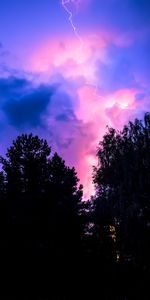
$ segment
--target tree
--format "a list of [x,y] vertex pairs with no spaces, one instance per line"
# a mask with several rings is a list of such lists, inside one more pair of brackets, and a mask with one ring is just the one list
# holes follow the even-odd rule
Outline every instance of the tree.
[[47,179],[47,168],[48,162],[47,160],[50,154],[50,148],[47,143],[46,140],[40,139],[36,136],[23,134],[22,136],[18,136],[16,140],[14,141],[12,146],[8,150],[6,156],[8,158],[1,158],[1,160],[5,174],[5,179],[7,187],[7,192],[11,194],[12,193],[31,193],[35,191],[40,193],[44,187],[45,183]]
[[0,200],[1,202],[4,197],[5,189],[4,179],[4,175],[2,171],[0,173]]
[[76,246],[80,242],[81,235],[80,209],[82,196],[82,186],[78,186],[79,181],[74,168],[70,168],[66,166],[64,161],[59,157],[57,153],[50,157],[51,150],[46,140],[40,139],[36,136],[23,134],[16,139],[8,150],[5,158],[1,158],[2,165],[4,173],[4,178],[9,211],[9,221],[11,234],[11,243],[15,242],[15,246],[28,247],[41,248],[41,247],[53,249],[54,252],[58,251],[63,253],[75,250]]
[[[82,208],[82,187],[79,183],[76,172],[74,168],[69,168],[58,154],[51,155],[51,150],[46,140],[41,139],[37,136],[24,134],[17,137],[10,148],[7,150],[6,157],[1,157],[1,162],[3,171],[0,178],[0,193],[3,192],[5,205],[0,207],[2,216],[1,220],[3,231],[2,240],[7,242],[5,246],[9,254],[11,265],[10,269],[15,270],[20,274],[26,273],[32,282],[33,278],[37,280],[36,289],[42,285],[45,291],[47,281],[47,288],[51,283],[51,288],[56,294],[55,285],[61,289],[64,289],[66,282],[72,284],[72,276],[69,275],[74,273],[74,261],[78,261],[81,245],[81,236],[83,228],[81,212]],[[47,277],[47,273],[51,275],[52,281]],[[4,241],[0,244],[3,248]]]
[[78,186],[79,179],[78,179],[74,168],[70,168],[66,166],[64,161],[55,153],[51,159],[49,167],[50,171],[49,176],[48,195],[51,195],[52,200],[50,204],[50,217],[49,219],[52,224],[50,227],[52,230],[51,234],[54,238],[56,247],[58,251],[62,253],[67,251],[67,255],[71,255],[69,253],[75,252],[77,249],[77,245],[79,246],[81,235],[82,228],[80,212],[82,205],[81,198],[82,200],[82,185]]
[[42,220],[41,217],[43,209],[42,198],[43,193],[47,180],[48,164],[48,160],[50,153],[50,149],[46,141],[30,134],[29,135],[23,134],[16,139],[6,153],[6,158],[1,157],[1,161],[4,174],[4,178],[6,193],[6,200],[8,207],[8,218],[7,223],[9,224],[9,228],[8,232],[10,245],[18,249],[21,247],[32,247],[37,244],[37,240],[42,240],[39,237],[41,230],[38,231]]
[[147,264],[148,257],[144,255],[146,251],[149,240],[148,236],[149,232],[150,210],[150,125],[150,114],[145,114],[145,122],[136,119],[134,122],[129,122],[129,124],[120,132],[112,128],[108,128],[108,132],[104,136],[102,141],[100,142],[97,155],[98,157],[99,163],[98,167],[94,169],[94,173],[93,177],[96,188],[95,207],[95,227],[113,226],[115,232],[117,244],[114,248],[119,250],[119,254],[124,256],[125,259],[131,259],[137,261],[138,263],[145,261],[144,264]]

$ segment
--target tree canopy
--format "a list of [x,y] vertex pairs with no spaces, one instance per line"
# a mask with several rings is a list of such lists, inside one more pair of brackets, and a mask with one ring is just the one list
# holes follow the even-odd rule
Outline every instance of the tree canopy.
[[125,126],[122,131],[118,131],[112,128],[108,128],[108,132],[104,136],[99,145],[97,154],[99,163],[98,162],[98,167],[95,168],[93,177],[96,189],[95,206],[95,222],[100,225],[101,221],[105,225],[112,225],[117,233],[117,237],[118,245],[117,245],[119,253],[125,257],[131,255],[132,259],[137,259],[138,261],[145,258],[145,264],[147,264],[148,256],[143,253],[147,247],[149,233],[150,211],[150,115],[146,113],[144,122],[137,119]]
[[[79,181],[75,168],[68,167],[63,159],[56,153],[52,154],[51,148],[45,140],[31,134],[23,134],[17,137],[8,149],[5,157],[0,157],[1,166],[0,177],[0,240],[1,260],[13,286],[20,284],[22,291],[26,289],[26,280],[28,279],[29,286],[38,291],[38,296],[46,294],[51,299],[77,299],[79,295],[84,299],[97,299],[97,295],[103,299],[128,300],[132,299],[141,300],[149,300],[146,295],[150,271],[149,247],[150,243],[150,114],[147,113],[143,121],[137,119],[133,122],[129,122],[121,131],[107,127],[107,131],[98,145],[97,153],[98,163],[93,172],[93,179],[96,193],[87,202],[83,201],[83,188]],[[21,282],[22,275],[27,273],[25,281]],[[18,275],[14,276],[14,269]],[[9,266],[7,272],[6,262]],[[37,284],[33,284],[33,278]]]

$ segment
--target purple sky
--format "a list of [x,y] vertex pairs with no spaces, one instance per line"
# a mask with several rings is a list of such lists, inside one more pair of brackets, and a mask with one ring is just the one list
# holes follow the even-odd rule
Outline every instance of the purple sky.
[[93,192],[93,187],[91,183],[92,165],[97,163],[95,156],[98,143],[106,130],[106,124],[120,129],[128,120],[136,117],[143,118],[144,113],[150,110],[150,2],[146,0],[68,0],[64,1],[54,0],[6,0],[0,2],[0,113],[1,153],[5,153],[6,148],[17,135],[23,132],[32,132],[48,139],[53,151],[57,150],[70,166],[74,165],[83,184],[84,184],[85,198]]

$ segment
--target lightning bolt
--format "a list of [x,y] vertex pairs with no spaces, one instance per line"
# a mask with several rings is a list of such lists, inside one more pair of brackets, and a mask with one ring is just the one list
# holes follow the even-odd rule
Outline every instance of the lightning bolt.
[[80,45],[84,44],[83,43],[83,41],[73,21],[73,14],[69,8],[68,9],[68,4],[73,3],[76,5],[76,9],[78,9],[80,0],[62,0],[62,2],[61,3],[64,9],[68,14],[69,15],[69,19],[68,19],[74,32],[74,33],[80,42]]
[[[76,7],[76,12],[78,11],[81,0],[62,0],[61,3],[62,6],[67,13],[69,17],[68,18],[68,19],[70,23],[74,33],[77,38],[80,42],[80,48],[82,49],[84,46],[84,42],[75,25],[73,19],[73,15],[72,11],[68,8],[68,4],[69,4],[73,3]],[[99,86],[95,85],[94,84],[95,90],[93,94],[95,96],[97,96],[98,88],[98,87]],[[87,80],[86,83],[87,85],[91,85],[91,82]]]

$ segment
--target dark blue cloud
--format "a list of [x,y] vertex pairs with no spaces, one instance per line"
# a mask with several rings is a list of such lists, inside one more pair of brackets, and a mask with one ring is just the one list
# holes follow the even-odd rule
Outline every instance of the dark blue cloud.
[[31,88],[31,84],[27,79],[23,78],[17,78],[13,76],[9,76],[8,78],[0,78],[0,101],[2,101],[9,97],[15,97],[19,96],[24,93],[30,88]]
[[38,127],[38,128],[46,126],[48,120],[54,124],[63,123],[61,122],[69,123],[71,122],[76,123],[76,118],[73,111],[73,104],[72,100],[69,95],[65,91],[61,89],[61,84],[52,84],[54,85],[45,84],[34,87],[33,83],[25,78],[19,77],[13,77],[11,76],[7,78],[0,78],[0,113],[2,113],[5,118],[3,118],[5,123],[12,126],[18,130],[31,129]]
[[39,88],[33,91],[28,94],[23,96],[18,99],[15,99],[11,98],[7,100],[3,106],[3,110],[6,115],[8,119],[10,124],[16,127],[27,126],[36,126],[41,125],[41,115],[45,112],[48,105],[50,101],[50,97],[53,91],[45,87],[39,87]]
[[[80,140],[82,133],[82,127],[83,125],[81,121],[76,118],[74,111],[74,95],[72,96],[68,93],[68,89],[64,86],[64,82],[62,80],[53,82],[52,84],[46,83],[42,85],[35,86],[32,81],[28,80],[24,77],[19,77],[11,76],[7,78],[0,78],[0,125],[1,141],[3,149],[5,149],[18,134],[34,132],[32,134],[37,134],[45,137],[56,151],[60,153],[60,155],[64,155],[64,151],[68,151],[76,139]],[[74,162],[75,150],[73,151],[70,157],[71,163]],[[5,150],[1,150],[1,154]]]
[[0,90],[1,110],[7,118],[8,123],[12,125],[17,128],[26,127],[31,126],[29,127],[41,125],[41,116],[46,110],[50,102],[51,97],[54,92],[54,87],[41,85],[37,87],[33,87],[31,82],[23,78],[8,77],[10,78],[0,78]]

